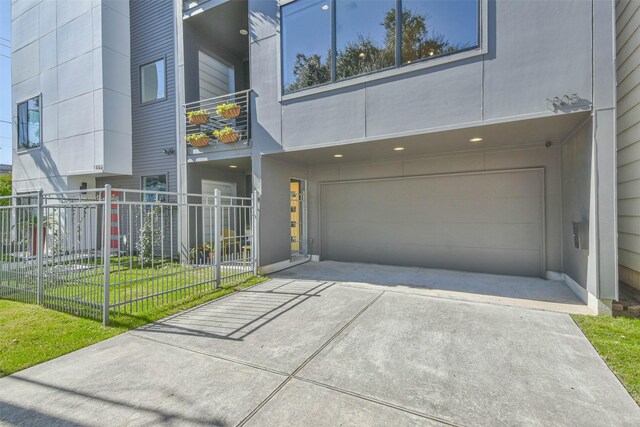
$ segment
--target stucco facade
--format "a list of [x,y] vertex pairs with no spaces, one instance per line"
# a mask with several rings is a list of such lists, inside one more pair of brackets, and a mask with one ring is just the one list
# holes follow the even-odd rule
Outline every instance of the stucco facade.
[[83,182],[90,188],[95,186],[95,178],[104,175],[131,174],[132,137],[131,126],[131,84],[128,69],[130,61],[129,8],[127,2],[105,0],[95,2],[55,1],[17,1],[12,3],[12,86],[13,122],[17,122],[17,104],[33,97],[41,96],[41,145],[28,149],[18,148],[16,131],[13,136],[14,152],[13,158],[14,172],[13,178],[16,192],[24,192],[42,188],[48,191],[61,191],[80,188]]

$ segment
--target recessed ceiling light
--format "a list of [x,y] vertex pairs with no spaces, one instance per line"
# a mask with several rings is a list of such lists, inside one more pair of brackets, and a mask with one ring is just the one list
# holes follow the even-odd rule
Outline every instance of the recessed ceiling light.
[[229,167],[233,169],[236,169],[237,167],[237,165],[230,165]]
[[334,157],[337,158],[341,158],[344,156],[341,154],[334,154]]
[[479,137],[475,137],[468,140],[471,142],[479,142],[483,140],[483,138]]
[[326,4],[325,4],[320,8],[325,11],[329,9],[329,6]]
[[240,28],[239,33],[244,36],[248,35],[248,31],[245,29],[241,29]]
[[396,147],[392,150],[397,151],[402,151],[406,148],[402,147]]

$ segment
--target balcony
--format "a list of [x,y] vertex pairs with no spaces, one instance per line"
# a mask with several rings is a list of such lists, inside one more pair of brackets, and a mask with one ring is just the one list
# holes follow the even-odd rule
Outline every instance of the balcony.
[[249,106],[250,90],[247,90],[185,104],[186,136],[189,154],[206,154],[247,148],[250,140],[250,110]]

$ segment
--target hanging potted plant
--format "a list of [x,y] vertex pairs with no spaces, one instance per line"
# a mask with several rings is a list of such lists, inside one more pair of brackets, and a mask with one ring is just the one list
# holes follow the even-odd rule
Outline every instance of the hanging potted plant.
[[186,135],[185,139],[188,143],[194,147],[203,147],[208,145],[210,139],[208,135],[204,133],[198,133],[196,134]]
[[241,108],[238,104],[229,102],[218,105],[216,108],[216,113],[226,119],[230,119],[238,117],[241,111]]
[[187,113],[188,118],[190,125],[199,125],[207,123],[210,116],[210,112],[205,109],[201,109],[193,111]]
[[238,141],[238,132],[234,129],[228,126],[227,126],[222,129],[213,131],[213,135],[219,142],[224,143],[230,143]]

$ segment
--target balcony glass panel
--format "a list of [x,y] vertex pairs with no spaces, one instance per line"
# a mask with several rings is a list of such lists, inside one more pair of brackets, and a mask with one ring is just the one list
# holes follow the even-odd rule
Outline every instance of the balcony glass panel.
[[336,1],[336,76],[338,80],[395,66],[396,26],[395,0],[381,0],[375,1],[355,0]]
[[282,8],[282,51],[283,73],[283,88],[285,93],[291,92],[331,81],[331,16],[329,0],[299,0]]
[[402,0],[402,62],[405,64],[479,46],[479,2],[475,0]]

